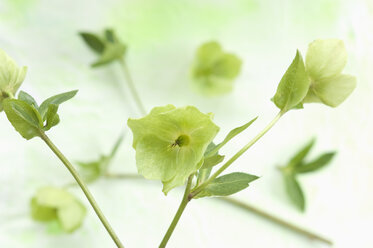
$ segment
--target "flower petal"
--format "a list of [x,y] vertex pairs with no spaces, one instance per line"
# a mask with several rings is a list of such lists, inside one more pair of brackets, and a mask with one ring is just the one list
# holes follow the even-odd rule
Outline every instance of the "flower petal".
[[341,73],[346,64],[347,60],[347,52],[344,45],[343,41],[336,39],[329,39],[325,40],[316,40],[311,43],[310,44],[307,52],[305,64],[306,64],[306,69],[310,76],[312,80],[317,80],[329,77],[334,76]]

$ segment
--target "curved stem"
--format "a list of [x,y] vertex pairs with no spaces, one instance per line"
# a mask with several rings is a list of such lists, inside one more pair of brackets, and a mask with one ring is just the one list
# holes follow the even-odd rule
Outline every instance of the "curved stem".
[[246,145],[240,150],[229,160],[213,174],[210,178],[194,189],[192,191],[190,195],[190,199],[194,197],[199,193],[212,181],[216,178],[225,170],[235,161],[244,153],[251,147],[262,137],[273,127],[282,116],[284,112],[280,112],[260,133],[256,136]]
[[215,198],[217,199],[233,205],[235,206],[249,211],[270,221],[290,230],[307,237],[311,239],[320,241],[325,243],[329,245],[333,245],[332,241],[319,235],[306,230],[305,229],[295,225],[277,217],[266,212],[253,206],[233,198],[228,197],[225,197],[221,198]]
[[80,187],[93,208],[98,217],[113,240],[118,248],[124,248],[124,246],[121,242],[109,223],[96,202],[93,196],[88,189],[86,185],[79,175],[78,173],[69,161],[62,153],[53,143],[49,138],[44,132],[41,132],[40,135],[41,138],[55,154],[62,162],[70,172]]
[[142,115],[146,115],[146,111],[144,106],[137,92],[135,87],[130,73],[127,65],[124,59],[122,57],[119,61],[123,70],[126,81],[131,92],[136,103],[138,108],[140,111]]
[[194,175],[191,175],[188,179],[187,185],[186,187],[182,201],[175,215],[173,220],[166,233],[160,245],[159,244],[159,248],[165,248],[177,224],[180,219],[181,216],[190,200],[189,197],[188,198],[191,188],[192,184],[192,180]]

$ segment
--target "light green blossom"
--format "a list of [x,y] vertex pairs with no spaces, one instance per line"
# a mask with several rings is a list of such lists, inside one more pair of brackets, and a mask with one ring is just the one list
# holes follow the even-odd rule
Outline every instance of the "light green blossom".
[[42,222],[57,223],[62,230],[66,232],[72,232],[81,226],[82,223],[86,214],[86,210],[84,206],[72,195],[68,192],[62,189],[51,187],[44,187],[39,189],[35,196],[31,199],[31,215],[34,220]]
[[238,76],[241,68],[242,62],[238,57],[233,54],[224,52],[221,46],[216,42],[208,42],[199,47],[197,51],[195,61],[192,67],[192,87],[202,94],[211,96],[224,94],[232,91],[234,79]]
[[347,62],[347,53],[343,41],[335,39],[329,39],[327,40],[316,40],[310,44],[307,52],[305,64],[307,72],[310,78],[311,82],[310,88],[307,95],[303,101],[305,103],[316,102],[320,102],[332,107],[336,107],[342,103],[352,92],[356,86],[356,78],[350,75],[342,74],[342,72]]
[[188,177],[202,166],[204,152],[219,131],[219,127],[214,124],[211,115],[201,113],[197,108],[190,106],[178,108],[172,105],[166,105],[166,106],[154,108],[147,116],[139,119],[129,119],[128,124],[133,133],[133,146],[136,151],[136,161],[138,172],[148,179],[160,180],[164,183],[163,192],[166,194],[173,188],[184,184]]
[[25,78],[27,70],[27,67],[23,66],[24,67],[19,67],[12,58],[7,55],[1,48],[0,50],[0,111],[4,110],[3,109],[2,101],[10,96],[14,96],[17,91],[21,85]]

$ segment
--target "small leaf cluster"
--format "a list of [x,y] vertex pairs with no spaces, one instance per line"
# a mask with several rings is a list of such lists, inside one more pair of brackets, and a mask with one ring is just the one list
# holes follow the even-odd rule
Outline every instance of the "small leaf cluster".
[[299,51],[297,51],[296,56],[279,83],[276,94],[272,99],[278,108],[284,113],[295,108],[303,108],[303,103],[322,103],[328,106],[336,107],[342,103],[352,92],[356,86],[356,79],[354,76],[341,74],[347,62],[347,53],[343,41],[332,39],[327,40],[316,40],[310,44],[307,52],[305,64]]
[[33,198],[32,198],[30,203],[31,207],[31,215],[34,220],[40,222],[48,223],[49,231],[55,233],[65,232],[70,233],[76,230],[81,226],[86,215],[86,209],[82,203],[66,190],[54,187],[44,187],[39,189]]
[[44,132],[49,130],[58,124],[60,120],[58,113],[58,108],[60,104],[70,99],[76,95],[77,90],[75,90],[53,96],[47,99],[39,106],[33,97],[25,92],[21,91],[18,95],[18,99],[10,98],[3,100],[3,104],[4,110],[8,119],[16,130],[23,137],[28,140],[40,136]]
[[297,179],[297,175],[305,173],[314,172],[324,167],[330,163],[334,156],[335,156],[336,152],[328,152],[321,155],[315,159],[311,161],[305,161],[306,156],[307,156],[315,143],[314,139],[304,147],[293,156],[286,166],[280,167],[285,183],[285,187],[289,197],[292,202],[299,210],[304,211],[305,209],[305,197],[302,189]]
[[88,47],[93,51],[99,55],[99,57],[93,64],[92,62],[92,67],[97,67],[102,66],[123,58],[125,54],[127,49],[126,45],[121,42],[117,37],[113,29],[105,29],[103,36],[92,33],[86,32],[80,32],[80,35]]
[[235,55],[224,51],[219,43],[213,41],[205,43],[198,48],[195,59],[191,69],[192,87],[196,89],[196,91],[204,95],[213,96],[223,95],[232,91],[235,78],[239,75],[241,69],[242,61]]

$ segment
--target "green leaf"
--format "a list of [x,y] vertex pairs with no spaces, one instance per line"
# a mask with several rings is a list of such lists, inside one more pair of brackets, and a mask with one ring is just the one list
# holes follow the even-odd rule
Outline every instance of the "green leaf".
[[92,182],[96,180],[107,172],[107,169],[111,161],[110,157],[102,155],[99,159],[95,161],[85,162],[77,162],[81,169],[81,173],[83,178],[88,182]]
[[105,48],[100,58],[96,62],[92,64],[92,67],[98,67],[110,63],[119,59],[123,58],[124,55],[126,51],[126,46],[122,44],[118,43],[108,43]]
[[220,163],[224,160],[225,156],[222,156],[218,154],[215,155],[211,156],[210,156],[204,159],[204,162],[201,168],[202,169],[212,168],[213,167]]
[[210,196],[226,196],[231,195],[240,191],[248,187],[250,182],[251,182],[259,178],[253,175],[248,174],[239,172],[235,172],[230,174],[219,177],[215,179],[209,184],[204,189],[204,190],[197,194],[196,198],[200,198]]
[[176,186],[183,185],[188,177],[199,170],[202,165],[201,161],[208,146],[212,141],[220,129],[213,123],[211,115],[202,113],[196,108],[192,106],[177,108],[171,104],[163,107],[159,107],[152,110],[149,115],[139,119],[128,119],[128,126],[132,129],[133,137],[133,146],[136,151],[136,163],[139,173],[148,179],[161,180],[164,186],[163,190],[165,194],[170,190]]
[[118,41],[115,34],[113,29],[107,29],[106,28],[105,33],[106,40],[112,43],[114,43]]
[[295,107],[298,107],[307,94],[310,85],[310,81],[306,72],[302,57],[297,49],[296,56],[282,78],[277,89],[277,91],[274,97],[274,102],[276,105],[283,113]]
[[21,136],[28,140],[32,138],[40,135],[40,131],[42,127],[42,123],[41,118],[38,112],[34,106],[30,106],[28,103],[21,100],[15,99],[5,99],[3,102],[4,110],[6,114],[8,119],[16,130],[18,132],[22,135]]
[[223,141],[210,150],[208,154],[205,155],[205,157],[208,157],[215,154],[227,143],[236,136],[245,130],[250,126],[256,121],[258,117],[256,117],[247,123],[230,131]]
[[296,168],[300,166],[303,162],[303,161],[310,151],[314,145],[315,143],[315,139],[312,139],[309,143],[298,152],[290,161],[288,165],[288,167],[292,168]]
[[18,95],[18,99],[23,101],[29,104],[29,105],[33,105],[36,109],[38,109],[38,105],[34,98],[30,95],[27,93],[23,91],[20,91]]
[[62,228],[66,232],[72,232],[81,226],[86,214],[86,210],[84,206],[71,194],[63,189],[52,187],[43,187],[37,191],[36,195],[32,198],[31,203],[31,214],[32,218],[36,221],[53,223],[58,222]]
[[53,126],[55,126],[59,123],[60,119],[58,114],[57,113],[58,109],[58,105],[52,104],[51,103],[48,107],[48,109],[46,115],[46,124],[44,128],[45,132],[46,131],[50,130]]
[[283,173],[285,184],[286,190],[288,194],[288,195],[292,202],[299,210],[304,211],[305,209],[305,200],[303,192],[301,188],[294,175],[295,174],[289,173]]
[[39,108],[39,112],[41,116],[43,121],[45,121],[47,117],[46,113],[47,113],[49,106],[49,105],[53,104],[55,105],[59,105],[64,102],[69,100],[75,96],[78,91],[79,90],[73,90],[75,91],[71,91],[59,94],[51,97],[47,99],[41,104]]
[[322,168],[329,164],[333,158],[335,156],[336,152],[330,152],[322,155],[313,161],[305,164],[303,164],[295,169],[295,172],[298,173],[304,173],[313,172]]
[[197,179],[197,185],[200,185],[201,184],[208,179],[211,173],[212,169],[212,167],[209,167],[205,169],[201,168],[198,172]]
[[100,54],[104,51],[105,45],[105,44],[101,39],[100,37],[92,33],[83,32],[79,32],[80,35],[88,46],[95,52]]

